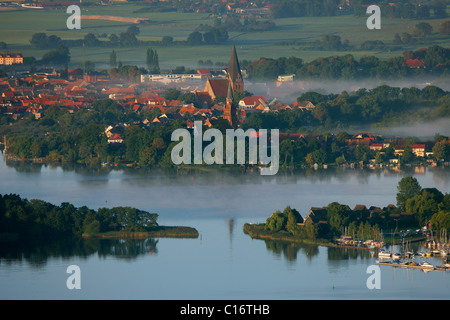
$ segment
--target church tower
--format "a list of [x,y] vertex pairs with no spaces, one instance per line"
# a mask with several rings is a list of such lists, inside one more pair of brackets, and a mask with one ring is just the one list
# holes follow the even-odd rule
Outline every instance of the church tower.
[[241,73],[241,69],[239,63],[236,51],[235,45],[233,45],[233,47],[228,67],[228,79],[231,84],[232,93],[233,92],[238,92],[243,94],[244,92],[244,85],[243,78]]
[[235,106],[233,103],[233,99],[232,86],[230,81],[228,84],[228,89],[226,101],[226,104],[223,110],[223,118],[227,120],[233,128],[237,128],[237,111]]

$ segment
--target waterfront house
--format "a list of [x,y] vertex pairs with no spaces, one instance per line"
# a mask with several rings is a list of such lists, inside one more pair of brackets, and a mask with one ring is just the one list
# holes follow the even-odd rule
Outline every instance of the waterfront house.
[[328,223],[327,218],[327,209],[324,207],[320,208],[316,207],[312,207],[306,216],[303,222],[304,223],[298,223],[298,225],[304,225],[309,222],[311,222],[317,224],[326,224]]
[[315,106],[314,104],[309,101],[296,101],[293,103],[293,107],[296,108],[297,108],[303,111],[310,111],[314,110]]
[[397,145],[396,147],[395,145],[394,151],[394,155],[400,156],[403,155],[405,148],[405,146],[403,145]]
[[375,138],[372,133],[368,132],[359,132],[351,137],[351,138],[346,140],[346,141],[348,145],[359,145],[360,143],[364,143],[368,145],[369,145],[375,141]]
[[384,148],[384,144],[382,143],[373,143],[369,146],[370,150],[379,151],[383,149]]
[[267,99],[262,96],[247,96],[249,97],[245,97],[239,101],[239,107],[244,109],[248,108],[253,109],[251,108],[256,108],[257,106],[262,104],[265,105],[268,103]]
[[114,134],[112,137],[108,138],[108,143],[114,144],[118,144],[123,143],[123,139],[121,135],[119,134]]
[[413,154],[418,157],[425,157],[426,145],[424,144],[415,144],[410,146]]

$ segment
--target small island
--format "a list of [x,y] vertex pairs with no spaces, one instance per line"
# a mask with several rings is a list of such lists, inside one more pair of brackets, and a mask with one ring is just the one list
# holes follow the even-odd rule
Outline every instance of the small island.
[[140,239],[154,237],[197,238],[199,234],[195,228],[184,226],[160,226],[157,222],[158,214],[130,207],[101,208],[94,210],[84,206],[78,208],[68,202],[64,202],[59,206],[38,199],[26,200],[15,194],[0,195],[0,239],[12,241],[21,238],[36,240],[53,240],[70,237],[110,238],[133,239]]

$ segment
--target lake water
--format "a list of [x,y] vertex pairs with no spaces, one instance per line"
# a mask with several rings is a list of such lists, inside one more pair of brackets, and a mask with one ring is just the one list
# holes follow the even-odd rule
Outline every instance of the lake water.
[[[282,210],[288,205],[295,208],[304,216],[312,206],[323,206],[334,201],[353,207],[357,204],[384,206],[395,203],[398,182],[404,175],[415,175],[422,187],[435,187],[442,192],[450,192],[450,169],[437,168],[400,172],[389,170],[374,171],[353,169],[339,170],[304,170],[294,173],[281,172],[274,176],[222,172],[187,174],[141,173],[129,170],[93,170],[69,167],[65,168],[23,163],[9,163],[0,160],[0,194],[15,193],[29,199],[36,198],[58,204],[67,202],[96,209],[100,207],[131,206],[159,214],[158,223],[162,225],[186,225],[196,228],[200,234],[199,239],[150,239],[135,241],[111,240],[78,240],[71,242],[25,245],[7,243],[0,246],[0,299],[104,299],[231,300],[355,299],[448,299],[450,291],[450,271],[427,272],[381,266],[381,289],[368,289],[366,282],[370,275],[366,269],[377,262],[368,251],[347,250],[309,245],[290,244],[252,239],[242,232],[243,224],[248,222],[261,223],[276,210]],[[66,285],[69,275],[66,271],[69,265],[78,265],[81,271],[81,290],[69,290]],[[442,264],[438,258],[429,258],[436,264]]]

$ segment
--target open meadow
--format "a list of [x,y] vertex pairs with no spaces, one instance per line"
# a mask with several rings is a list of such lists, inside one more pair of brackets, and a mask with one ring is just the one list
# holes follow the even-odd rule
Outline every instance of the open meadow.
[[[275,19],[276,29],[262,32],[229,32],[229,41],[219,45],[183,46],[153,46],[158,52],[160,69],[169,69],[177,66],[196,67],[199,60],[210,60],[214,62],[227,62],[230,54],[231,44],[235,43],[238,49],[240,59],[254,60],[264,57],[272,58],[296,56],[308,61],[321,57],[351,53],[357,58],[368,55],[374,55],[382,59],[401,55],[406,48],[412,50],[436,44],[446,47],[450,45],[450,37],[441,35],[437,32],[440,24],[446,19],[415,20],[385,19],[381,14],[381,30],[369,30],[366,26],[367,17],[356,17],[350,15],[332,17],[310,17]],[[33,56],[39,60],[47,50],[31,48],[30,41],[32,34],[43,31],[49,35],[58,35],[62,40],[79,39],[92,32],[101,40],[108,40],[100,35],[121,34],[132,24],[115,21],[97,20],[81,20],[81,30],[69,30],[66,25],[66,21],[69,16],[66,12],[66,7],[38,9],[16,8],[0,11],[0,40],[8,44],[8,51],[20,51],[26,56]],[[184,40],[201,24],[213,24],[214,18],[204,13],[190,13],[168,12],[157,13],[145,12],[135,12],[145,5],[134,2],[107,6],[92,6],[82,7],[82,15],[96,15],[145,18],[149,19],[150,23],[139,24],[140,32],[137,38],[141,40],[161,40],[163,36],[171,36],[175,41]],[[97,68],[108,68],[109,54],[114,49],[117,54],[117,60],[125,64],[144,66],[147,47],[85,47],[85,59],[95,62]],[[393,47],[394,33],[412,33],[416,24],[423,21],[433,25],[433,32],[428,38],[408,47],[397,48]],[[328,34],[334,34],[341,37],[342,41],[348,40],[353,49],[345,51],[328,51],[318,50],[310,45]],[[390,49],[369,51],[358,48],[366,40],[382,40]],[[81,66],[83,58],[83,47],[70,48],[71,56],[71,67]]]

